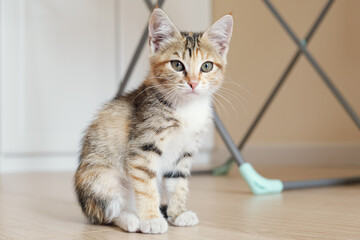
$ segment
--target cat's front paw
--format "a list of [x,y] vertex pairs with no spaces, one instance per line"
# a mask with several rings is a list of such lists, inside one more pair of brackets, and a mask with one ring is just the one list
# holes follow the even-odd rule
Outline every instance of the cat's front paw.
[[184,212],[178,216],[173,220],[171,220],[171,223],[175,226],[182,226],[180,227],[187,226],[193,226],[197,224],[198,224],[199,221],[197,216],[196,213],[195,213],[191,211],[188,211]]
[[137,232],[139,229],[139,218],[135,215],[137,214],[129,213],[122,213],[118,218],[114,220],[115,225],[119,226],[119,227],[128,232]]
[[164,218],[162,217],[158,218],[156,218],[149,220],[144,220],[140,221],[140,230],[142,233],[153,234],[157,234],[166,232],[168,229],[168,224]]

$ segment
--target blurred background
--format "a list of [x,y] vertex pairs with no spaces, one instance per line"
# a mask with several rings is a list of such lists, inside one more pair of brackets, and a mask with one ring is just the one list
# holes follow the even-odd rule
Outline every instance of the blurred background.
[[[143,0],[0,0],[0,172],[39,171],[66,171],[75,169],[82,133],[102,104],[114,96],[133,54],[150,15],[149,11]],[[233,35],[228,56],[227,79],[215,106],[236,143],[241,139],[275,84],[298,49],[260,0],[184,0],[180,1],[166,0],[163,8],[180,30],[203,31],[222,15],[232,12],[235,22]],[[269,164],[285,161],[322,161],[360,162],[360,132],[304,57],[300,58],[292,72],[247,144],[244,151],[249,161],[264,161]],[[308,46],[310,51],[346,98],[355,111],[360,115],[360,0],[338,0],[333,5]],[[300,38],[304,37],[326,2],[322,0],[272,0],[274,4]],[[209,132],[199,158],[201,165],[215,165],[225,160],[228,155],[222,142],[213,130]],[[147,60],[148,50],[146,46],[136,66],[127,89],[131,90],[140,84],[149,69]]]

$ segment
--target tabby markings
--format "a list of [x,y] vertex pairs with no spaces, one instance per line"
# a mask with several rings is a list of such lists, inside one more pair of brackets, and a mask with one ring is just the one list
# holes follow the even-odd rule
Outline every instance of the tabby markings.
[[167,210],[168,206],[166,205],[161,205],[160,207],[160,211],[165,219],[168,219]]
[[147,143],[149,144],[145,144],[140,148],[144,151],[150,151],[155,153],[161,156],[162,155],[162,151],[157,147],[156,147],[154,143]]
[[180,161],[185,158],[192,157],[193,154],[188,152],[185,153],[181,156],[183,157],[181,157],[177,160],[176,165],[179,164]]
[[182,172],[176,171],[174,172],[170,171],[172,172],[167,172],[164,174],[164,178],[186,178],[187,176],[188,175]]
[[169,102],[162,97],[160,93],[156,92],[155,95],[159,102],[166,106],[167,107],[172,108],[171,104],[169,103],[171,102]]
[[156,177],[156,173],[153,171],[143,166],[133,165],[131,165],[131,167],[138,170],[143,172],[149,176],[149,178],[154,178]]

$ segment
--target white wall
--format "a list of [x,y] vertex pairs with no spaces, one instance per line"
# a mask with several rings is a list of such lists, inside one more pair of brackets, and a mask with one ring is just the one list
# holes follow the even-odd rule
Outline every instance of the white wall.
[[[77,164],[77,154],[82,133],[96,111],[103,102],[111,98],[115,93],[145,26],[150,13],[142,0],[1,0],[0,17],[1,30],[0,75],[0,172],[51,170],[74,170]],[[211,2],[206,0],[193,1],[189,0],[183,1],[168,0],[163,7],[180,29],[190,25],[195,30],[204,30],[211,22]],[[135,70],[128,89],[136,87],[143,79],[148,69],[147,50],[144,50]],[[213,146],[213,138],[211,133],[206,149]]]

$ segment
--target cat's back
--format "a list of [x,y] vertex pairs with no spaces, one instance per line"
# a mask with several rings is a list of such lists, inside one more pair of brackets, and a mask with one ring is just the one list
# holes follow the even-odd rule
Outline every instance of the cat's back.
[[118,98],[120,99],[115,99],[105,104],[98,112],[90,125],[85,132],[82,143],[81,158],[82,159],[95,155],[107,155],[107,157],[115,157],[125,150],[125,146],[128,140],[131,122],[131,107],[126,98]]

